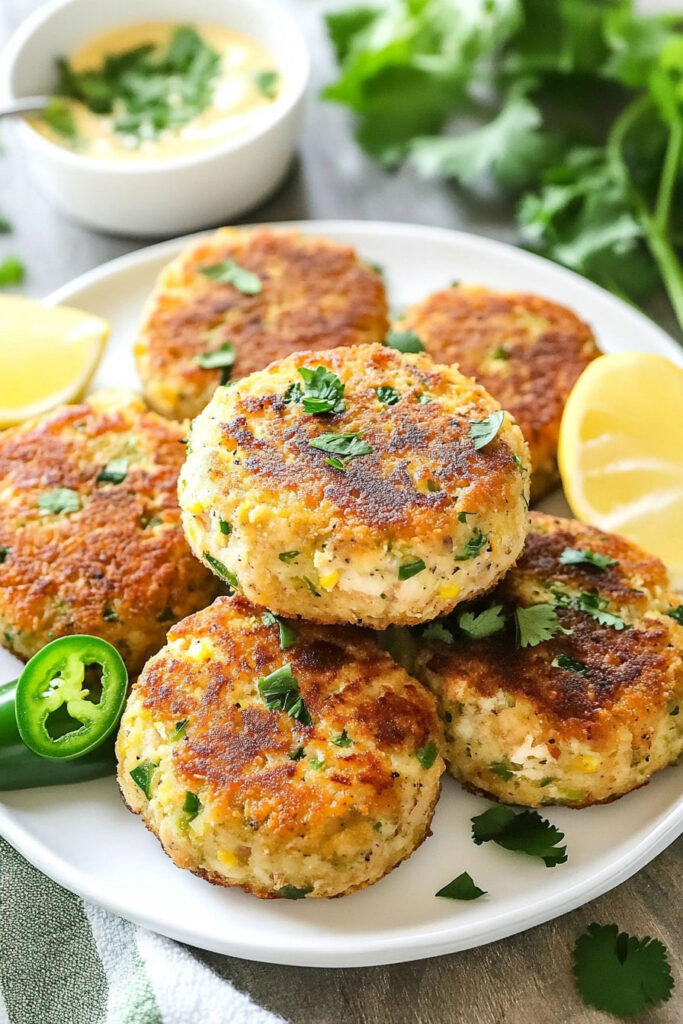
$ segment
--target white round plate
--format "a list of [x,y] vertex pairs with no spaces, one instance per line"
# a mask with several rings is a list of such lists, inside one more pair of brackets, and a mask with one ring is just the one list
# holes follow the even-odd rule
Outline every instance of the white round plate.
[[[683,829],[682,773],[670,768],[659,774],[650,785],[612,804],[578,811],[551,807],[546,816],[566,834],[568,862],[548,870],[540,860],[502,850],[491,843],[477,848],[470,838],[470,817],[484,810],[488,802],[465,792],[447,777],[433,824],[433,834],[408,861],[375,886],[343,899],[328,901],[261,901],[240,891],[217,888],[175,867],[149,832],[123,807],[113,778],[65,787],[4,794],[0,808],[0,832],[40,870],[86,899],[153,930],[194,945],[234,956],[284,964],[332,967],[376,965],[438,955],[487,943],[565,913],[622,882],[665,848]],[[354,244],[362,256],[383,265],[394,311],[457,279],[503,288],[530,290],[567,304],[593,325],[601,347],[607,351],[640,350],[656,351],[683,365],[682,351],[651,321],[591,283],[547,261],[490,240],[438,229],[368,222],[319,222],[291,225],[301,230]],[[58,290],[47,301],[68,303],[108,318],[114,331],[94,386],[138,385],[131,350],[140,311],[159,271],[186,243],[181,238],[116,259]],[[437,890],[465,869],[489,895],[470,903],[434,898]],[[20,664],[6,652],[0,653],[0,681],[16,677]],[[561,497],[551,499],[550,506],[565,511]]]

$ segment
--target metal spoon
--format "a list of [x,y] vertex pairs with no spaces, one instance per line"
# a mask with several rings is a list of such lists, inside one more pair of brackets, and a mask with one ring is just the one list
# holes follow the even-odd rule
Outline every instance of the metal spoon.
[[7,105],[0,107],[0,117],[19,115],[27,113],[38,112],[46,108],[50,100],[48,96],[33,96],[14,99],[10,101]]

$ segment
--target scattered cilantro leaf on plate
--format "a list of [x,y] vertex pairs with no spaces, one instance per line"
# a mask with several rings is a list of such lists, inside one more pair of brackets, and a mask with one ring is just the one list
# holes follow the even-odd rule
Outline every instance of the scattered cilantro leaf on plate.
[[660,1005],[670,999],[674,984],[665,946],[659,940],[648,937],[640,939],[619,931],[618,926],[593,923],[576,940],[573,955],[573,971],[577,988],[584,1002],[597,1009],[623,1017],[639,1014],[648,1007]]
[[469,901],[477,899],[487,893],[476,885],[468,872],[463,872],[442,888],[435,895],[438,897],[443,897],[456,900]]
[[428,643],[438,641],[451,647],[454,643],[454,638],[452,633],[440,621],[433,621],[426,626],[422,632],[422,639]]
[[7,287],[22,283],[26,275],[26,268],[20,259],[14,255],[9,255],[0,262],[0,287]]
[[502,605],[493,605],[477,613],[473,612],[462,612],[458,618],[458,626],[464,633],[472,639],[482,639],[494,635],[505,628],[505,618]]
[[503,423],[505,414],[504,410],[498,410],[486,418],[480,421],[473,421],[470,426],[469,437],[473,439],[475,450],[480,450],[490,443],[497,435]]
[[606,571],[609,567],[619,566],[619,561],[601,553],[597,553],[587,549],[577,549],[568,547],[563,550],[559,559],[561,564],[568,565],[584,564],[601,571]]
[[518,643],[520,647],[532,647],[550,639],[558,633],[569,635],[571,630],[564,628],[560,622],[555,607],[550,604],[541,603],[528,607],[520,607],[515,610],[515,617]]
[[298,393],[293,392],[289,397],[290,388],[284,400],[300,402],[308,414],[339,413],[345,411],[346,407],[343,397],[345,388],[344,384],[335,373],[321,365],[313,369],[306,367],[299,367],[298,372],[304,381],[304,389],[299,388]]
[[508,850],[519,852],[542,859],[547,867],[553,867],[567,860],[566,847],[557,845],[564,839],[564,834],[533,810],[527,810],[517,813],[510,807],[502,804],[493,806],[481,814],[472,818],[472,838],[476,845],[491,841]]

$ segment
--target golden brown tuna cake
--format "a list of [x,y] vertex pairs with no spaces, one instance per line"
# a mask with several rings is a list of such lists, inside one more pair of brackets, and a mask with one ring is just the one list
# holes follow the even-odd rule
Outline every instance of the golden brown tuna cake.
[[664,565],[628,541],[574,521],[534,513],[522,558],[487,600],[427,629],[416,672],[437,695],[446,733],[446,759],[453,775],[467,785],[505,802],[522,805],[559,804],[580,807],[614,799],[647,782],[653,774],[677,760],[683,751],[683,607],[680,596],[671,591]]
[[[388,327],[387,304],[383,280],[377,270],[360,259],[352,247],[324,239],[283,231],[225,228],[190,245],[162,271],[144,313],[135,351],[137,366],[147,400],[159,413],[176,418],[192,417],[200,412],[222,380],[242,377],[300,349],[313,350],[382,340]],[[232,366],[211,365],[212,359],[220,359],[226,345],[235,358]],[[236,279],[224,270],[237,267]]]
[[[528,453],[519,428],[484,389],[452,367],[436,366],[426,354],[404,355],[378,344],[295,355],[218,391],[194,424],[178,488],[186,535],[195,553],[252,601],[279,612],[319,622],[360,624],[377,628],[426,621],[453,608],[460,601],[486,591],[504,574],[520,553],[527,527]],[[318,414],[305,378],[324,378],[338,405]]]
[[590,327],[567,308],[533,294],[497,292],[481,287],[459,285],[433,294],[407,311],[397,329],[413,329],[436,362],[457,364],[461,372],[474,377],[515,417],[529,445],[532,465],[531,497],[534,501],[558,484],[557,449],[561,416],[569,393],[587,364],[600,354]]
[[193,556],[183,536],[176,493],[178,471],[184,457],[184,425],[170,422],[147,410],[139,395],[125,390],[100,391],[79,404],[66,406],[0,434],[0,642],[25,661],[53,638],[76,633],[95,634],[117,646],[131,674],[138,672],[148,657],[162,646],[167,630],[172,623],[212,601],[219,589],[216,579]]
[[263,898],[336,897],[374,883],[412,853],[428,834],[443,769],[441,731],[433,697],[377,647],[374,634],[347,627],[327,627],[279,620],[238,596],[222,599],[171,629],[166,646],[147,665],[130,695],[117,739],[118,779],[126,803],[158,837],[174,863],[222,886],[239,886]]

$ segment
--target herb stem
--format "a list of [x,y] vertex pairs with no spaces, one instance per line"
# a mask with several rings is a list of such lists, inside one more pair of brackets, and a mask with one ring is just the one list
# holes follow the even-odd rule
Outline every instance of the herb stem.
[[676,180],[680,167],[683,144],[683,123],[677,120],[671,123],[668,142],[658,192],[654,217],[654,225],[659,233],[667,233],[669,223],[671,206]]

